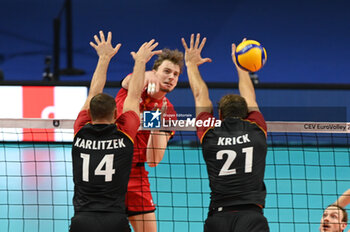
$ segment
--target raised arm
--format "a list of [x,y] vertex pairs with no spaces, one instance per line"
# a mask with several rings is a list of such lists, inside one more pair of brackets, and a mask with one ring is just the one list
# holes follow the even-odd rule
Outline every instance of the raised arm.
[[349,203],[350,205],[350,189],[346,190],[342,195],[343,196],[340,196],[334,204],[341,206],[343,208],[345,208]]
[[100,39],[96,34],[94,37],[96,44],[90,41],[90,44],[96,51],[99,57],[97,65],[91,81],[89,92],[88,96],[81,110],[85,110],[89,109],[90,100],[96,95],[103,92],[104,87],[106,82],[107,72],[108,67],[111,59],[118,51],[122,44],[118,44],[114,47],[111,45],[112,33],[108,31],[108,36],[106,41],[104,34],[101,30],[100,33]]
[[[258,105],[256,101],[256,99],[255,90],[252,82],[248,72],[242,69],[238,66],[236,62],[235,55],[236,46],[233,42],[232,47],[232,58],[236,68],[238,74],[239,80],[238,84],[239,88],[240,95],[246,100],[248,106],[248,110],[249,112],[254,111],[259,111]],[[244,42],[247,39],[243,39]]]
[[133,77],[130,79],[128,93],[124,103],[123,112],[126,112],[130,110],[135,111],[138,115],[140,114],[139,109],[139,102],[143,88],[144,84],[145,71],[145,67],[146,63],[150,60],[153,55],[159,54],[163,51],[159,50],[153,51],[158,44],[159,43],[153,39],[148,42],[146,42],[141,46],[137,52],[130,52],[135,62],[133,70]]
[[209,92],[206,84],[203,80],[199,71],[198,66],[206,62],[211,62],[210,58],[201,58],[201,53],[206,41],[204,37],[200,44],[200,34],[198,33],[194,42],[194,34],[191,35],[190,44],[189,48],[186,43],[184,38],[182,38],[182,43],[184,47],[185,51],[185,63],[187,68],[187,72],[191,89],[193,93],[196,107],[196,117],[202,112],[212,112],[212,107],[213,109],[212,103],[209,97]]

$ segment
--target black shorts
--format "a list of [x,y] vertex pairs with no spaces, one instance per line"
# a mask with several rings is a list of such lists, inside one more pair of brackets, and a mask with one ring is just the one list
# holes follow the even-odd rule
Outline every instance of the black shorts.
[[261,208],[256,205],[241,205],[239,206],[233,206],[225,208],[225,206],[222,211],[213,210],[209,212],[208,217],[205,222],[204,228],[204,232],[258,232],[269,232],[269,229],[267,220],[264,216]]
[[114,232],[118,231],[123,232],[130,232],[131,230],[127,218],[126,214],[115,213],[111,212],[76,212],[74,216],[71,220],[71,223],[69,232]]

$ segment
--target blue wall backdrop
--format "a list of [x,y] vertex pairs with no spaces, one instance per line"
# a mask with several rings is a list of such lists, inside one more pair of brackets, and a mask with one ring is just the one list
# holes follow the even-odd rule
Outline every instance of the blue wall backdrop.
[[[90,0],[73,0],[73,29],[74,67],[85,70],[87,75],[77,76],[62,76],[60,80],[77,81],[90,79],[96,63],[95,51],[88,44],[99,30],[113,31],[113,43],[121,42],[123,45],[117,57],[113,59],[109,72],[109,81],[117,81],[132,70],[133,61],[129,53],[145,41],[155,37],[160,43],[159,47],[179,48],[183,50],[180,40],[181,37],[189,38],[189,34],[199,32],[209,39],[202,55],[213,59],[213,63],[203,65],[202,71],[206,73],[206,82],[231,82],[234,75],[230,52],[231,42],[239,43],[243,37],[260,41],[267,48],[268,58],[266,66],[259,72],[260,82],[265,83],[349,83],[348,68],[350,63],[348,42],[350,38],[350,16],[348,12],[350,1],[344,0],[285,0],[281,1],[269,0],[175,0],[150,0],[146,1],[136,0],[102,0],[97,2]],[[52,55],[53,39],[53,19],[58,16],[65,0],[0,0],[0,68],[5,73],[5,80],[41,80],[44,67],[44,60],[47,55]],[[62,47],[61,68],[65,68],[64,16],[62,14],[62,34],[61,43]],[[186,74],[181,77],[180,81],[187,81]]]
[[[260,89],[256,89],[256,95],[258,104],[261,111],[264,115],[266,121],[304,121],[327,122],[350,122],[350,107],[349,103],[350,95],[350,90],[312,90]],[[167,96],[173,104],[178,113],[195,115],[195,110],[193,96],[191,90],[186,88],[177,88],[176,90],[168,94]],[[211,100],[215,107],[222,96],[231,93],[237,94],[239,90],[226,88],[228,89],[209,89]],[[119,88],[106,88],[105,92],[113,96],[117,94]],[[214,113],[218,113],[216,109]]]

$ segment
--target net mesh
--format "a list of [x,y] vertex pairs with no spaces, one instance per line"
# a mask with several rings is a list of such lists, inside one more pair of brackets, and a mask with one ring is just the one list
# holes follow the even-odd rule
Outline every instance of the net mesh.
[[[268,220],[271,231],[317,231],[323,210],[328,205],[334,202],[350,186],[349,135],[349,123],[283,122],[268,122],[268,149],[265,178],[267,193],[266,206],[264,213]],[[1,119],[0,124],[0,231],[68,231],[70,220],[74,213],[72,204],[73,190],[71,155],[71,142],[73,137],[72,120],[49,120]],[[157,207],[156,214],[159,231],[202,231],[209,203],[209,185],[206,168],[199,143],[193,128],[186,128],[187,131],[177,131],[166,151],[164,158],[156,168],[148,168],[153,198]]]

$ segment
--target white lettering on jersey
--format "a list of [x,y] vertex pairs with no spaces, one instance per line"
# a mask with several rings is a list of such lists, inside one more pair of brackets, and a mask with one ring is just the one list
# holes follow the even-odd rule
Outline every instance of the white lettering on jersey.
[[218,140],[217,145],[228,146],[226,145],[231,145],[242,144],[250,142],[250,139],[248,138],[248,134],[244,134],[236,137],[219,137]]
[[116,149],[126,147],[126,146],[124,143],[124,138],[119,139],[107,140],[93,140],[83,139],[79,137],[78,136],[74,145],[76,147],[93,150],[103,150]]

